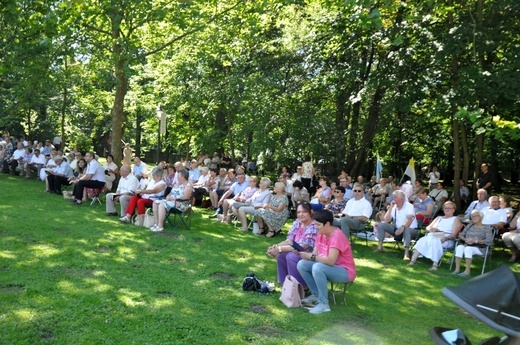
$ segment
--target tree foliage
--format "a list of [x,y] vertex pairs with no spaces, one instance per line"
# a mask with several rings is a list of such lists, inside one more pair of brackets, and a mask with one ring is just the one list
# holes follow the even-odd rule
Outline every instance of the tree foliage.
[[[121,141],[131,142],[141,154],[151,150],[162,140],[162,150],[181,155],[218,151],[260,160],[268,171],[280,164],[294,165],[308,154],[327,173],[336,174],[344,165],[352,175],[372,175],[374,170],[374,155],[379,152],[385,165],[385,173],[400,175],[412,155],[421,169],[437,163],[446,173],[455,170],[455,179],[473,177],[472,168],[484,160],[505,171],[518,171],[519,109],[520,89],[519,30],[520,4],[513,0],[422,1],[418,2],[388,1],[384,2],[312,0],[304,1],[135,1],[10,1],[2,9],[0,48],[1,127],[36,137],[61,132],[72,145],[89,137],[92,144],[104,133],[112,131],[111,151],[117,158],[121,157]],[[157,105],[168,114],[168,129],[165,137],[158,135]]]

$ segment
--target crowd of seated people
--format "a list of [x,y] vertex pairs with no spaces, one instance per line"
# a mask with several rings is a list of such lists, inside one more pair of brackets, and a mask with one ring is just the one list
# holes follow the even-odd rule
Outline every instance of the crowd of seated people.
[[[142,225],[146,206],[155,209],[155,223],[150,229],[154,231],[163,231],[165,214],[172,208],[185,209],[194,195],[197,200],[208,197],[217,211],[214,216],[225,222],[229,222],[233,214],[240,223],[242,231],[249,231],[249,218],[253,217],[258,223],[259,233],[271,237],[276,236],[287,221],[292,207],[297,210],[299,205],[308,201],[313,210],[321,209],[330,210],[335,218],[332,222],[348,237],[350,232],[364,229],[366,223],[373,215],[373,211],[383,209],[383,214],[377,230],[378,247],[376,251],[381,252],[383,239],[390,234],[404,242],[405,258],[415,263],[419,255],[430,258],[434,270],[440,252],[458,236],[462,223],[466,224],[464,236],[489,243],[489,235],[480,233],[480,222],[470,230],[467,226],[474,223],[472,217],[478,218],[476,211],[482,212],[481,227],[488,227],[496,230],[512,253],[510,261],[516,261],[520,250],[520,236],[517,229],[518,216],[509,205],[507,197],[494,195],[488,196],[485,189],[478,190],[476,200],[470,202],[469,192],[463,180],[460,184],[461,199],[468,204],[462,216],[454,217],[455,205],[448,201],[448,194],[442,181],[435,180],[436,172],[429,174],[430,182],[435,181],[435,187],[429,194],[420,181],[399,183],[391,177],[381,179],[378,184],[373,176],[367,184],[362,176],[358,176],[354,184],[345,169],[336,181],[331,182],[324,176],[317,177],[317,170],[313,167],[311,186],[315,191],[312,195],[302,182],[309,183],[309,163],[297,167],[293,175],[287,166],[282,167],[278,181],[270,192],[270,179],[246,175],[247,168],[239,165],[232,169],[229,154],[220,158],[217,152],[211,157],[202,155],[193,160],[181,161],[171,165],[163,162],[149,173],[148,167],[139,157],[135,157],[133,167],[126,165],[118,166],[111,155],[107,156],[106,163],[102,166],[92,152],[83,153],[76,149],[66,154],[53,146],[50,140],[40,143],[29,144],[23,137],[18,140],[10,137],[0,140],[0,159],[2,170],[7,173],[21,174],[29,179],[36,177],[46,182],[46,192],[61,194],[64,186],[73,186],[73,205],[80,205],[86,201],[86,189],[107,187],[114,190],[106,196],[106,215],[116,216],[120,210],[120,220],[127,223],[136,213],[136,225]],[[446,237],[429,236],[418,242],[412,257],[409,251],[411,242],[418,232],[418,220],[427,226],[427,233],[442,232]],[[472,255],[479,255],[476,251],[460,247],[456,254],[457,260],[470,260]],[[430,223],[434,204],[445,213]],[[460,273],[460,264],[454,272]]]

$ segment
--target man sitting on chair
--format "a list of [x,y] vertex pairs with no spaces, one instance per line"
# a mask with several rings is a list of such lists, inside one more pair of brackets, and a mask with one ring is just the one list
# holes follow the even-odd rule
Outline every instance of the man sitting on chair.
[[471,202],[466,211],[464,215],[464,221],[469,221],[471,212],[474,210],[482,211],[485,208],[489,207],[489,203],[487,200],[487,193],[485,189],[479,189],[477,192],[477,200]]
[[105,175],[103,167],[96,161],[92,152],[87,152],[85,155],[85,159],[87,162],[87,168],[86,172],[82,177],[77,180],[73,180],[74,188],[74,196],[73,205],[82,205],[83,193],[85,187],[92,188],[96,188],[100,189],[104,187],[106,183],[105,180]]
[[[395,236],[403,235],[404,249],[405,249],[404,260],[410,260],[409,249],[412,237],[417,237],[417,221],[415,217],[415,211],[413,205],[407,202],[405,195],[402,191],[397,190],[392,193],[393,199],[384,217],[384,222],[378,223],[378,248],[373,252],[383,252],[383,241],[387,232]],[[390,223],[392,221],[395,223]]]
[[444,186],[442,182],[438,182],[437,184],[437,188],[430,191],[429,196],[433,199],[439,210],[442,210],[442,205],[443,207],[444,202],[446,202],[448,198],[448,193],[444,188]]
[[138,179],[130,172],[130,166],[124,165],[120,168],[120,178],[117,191],[114,193],[108,193],[106,199],[106,209],[107,215],[112,216],[118,216],[115,206],[115,202],[119,201],[121,210],[121,215],[124,215],[126,209],[128,205],[130,198],[134,195],[139,183]]
[[46,171],[47,175],[46,178],[48,186],[48,190],[53,193],[60,195],[62,194],[61,186],[69,184],[69,178],[73,176],[73,171],[69,164],[64,160],[62,156],[58,155],[54,157],[54,162],[58,165],[52,169],[48,168]]
[[342,213],[340,220],[334,220],[334,226],[340,226],[345,235],[349,238],[350,234],[350,230],[363,230],[367,221],[370,217],[373,209],[369,201],[364,196],[364,190],[362,184],[358,183],[355,183],[353,189],[354,197],[348,201]]
[[485,208],[481,210],[484,216],[482,223],[485,225],[489,225],[494,228],[498,230],[499,234],[503,232],[505,224],[507,223],[507,214],[505,210],[500,208],[499,197],[497,196],[491,196],[489,199],[490,206]]

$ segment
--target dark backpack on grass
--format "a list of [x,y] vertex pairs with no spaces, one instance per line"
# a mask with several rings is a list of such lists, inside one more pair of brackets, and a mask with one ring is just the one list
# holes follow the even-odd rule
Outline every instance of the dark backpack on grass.
[[247,274],[243,281],[242,286],[242,287],[244,291],[262,291],[262,284],[254,273],[250,273],[248,274]]

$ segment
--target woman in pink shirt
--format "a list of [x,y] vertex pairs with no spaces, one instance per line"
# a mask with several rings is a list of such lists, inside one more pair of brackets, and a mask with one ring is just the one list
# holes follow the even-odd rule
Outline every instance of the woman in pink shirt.
[[325,210],[319,210],[314,212],[314,219],[318,233],[312,253],[300,252],[299,253],[303,260],[299,261],[297,267],[298,271],[305,281],[312,294],[300,302],[305,305],[310,305],[314,306],[309,312],[313,314],[318,314],[330,311],[328,296],[328,281],[340,283],[353,282],[356,276],[356,269],[349,240],[341,230],[333,226],[333,215],[331,211]]

